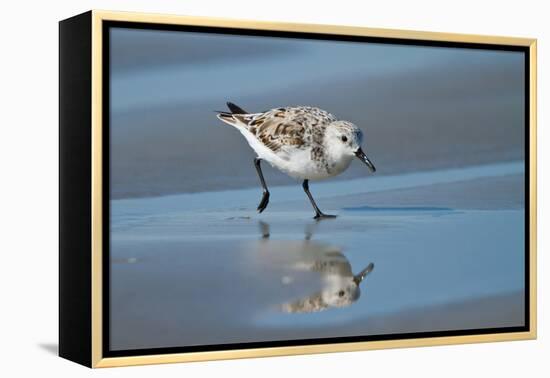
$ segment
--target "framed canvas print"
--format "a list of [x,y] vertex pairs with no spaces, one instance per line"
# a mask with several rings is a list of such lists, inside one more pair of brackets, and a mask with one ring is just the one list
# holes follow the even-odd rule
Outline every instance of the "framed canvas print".
[[449,34],[321,25],[292,24],[99,11],[91,11],[60,22],[60,355],[83,365],[97,367],[525,339],[536,338],[536,41],[532,39]]

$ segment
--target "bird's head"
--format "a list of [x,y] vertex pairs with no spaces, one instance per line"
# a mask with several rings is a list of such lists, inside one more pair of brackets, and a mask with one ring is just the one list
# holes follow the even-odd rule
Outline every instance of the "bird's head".
[[362,150],[361,145],[363,141],[363,133],[357,126],[350,122],[346,121],[336,121],[327,126],[324,143],[330,155],[336,158],[343,157],[352,158],[357,157],[373,172],[377,171],[373,164]]

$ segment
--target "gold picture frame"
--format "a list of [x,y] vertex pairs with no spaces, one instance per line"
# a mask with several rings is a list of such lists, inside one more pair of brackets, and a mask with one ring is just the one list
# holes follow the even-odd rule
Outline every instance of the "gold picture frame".
[[[84,101],[79,96],[60,95],[61,148],[61,183],[64,200],[61,204],[60,282],[60,355],[93,368],[164,363],[335,352],[502,341],[536,339],[537,320],[536,275],[536,203],[537,199],[536,162],[536,95],[536,57],[537,39],[429,32],[312,24],[301,24],[153,14],[94,10],[60,23],[60,74],[65,76],[68,63],[63,59],[75,59],[73,55],[82,48],[90,52],[80,57],[84,63],[89,59],[90,77],[83,77],[78,73],[61,80],[60,85],[63,93],[64,85],[73,85],[73,81],[84,80],[83,97],[90,91],[89,97]],[[528,258],[529,264],[529,290],[528,294],[529,314],[528,331],[416,338],[259,348],[111,357],[105,357],[103,351],[103,317],[104,265],[102,248],[106,231],[103,226],[104,196],[103,158],[104,154],[103,133],[104,75],[103,34],[105,22],[120,22],[246,29],[268,31],[324,34],[410,40],[513,46],[523,47],[528,51],[529,119],[529,235],[525,235],[529,242]],[[70,177],[73,172],[70,167],[63,166],[64,132],[67,136],[66,144],[76,137],[68,133],[76,133],[74,121],[90,121],[90,125],[79,137],[89,145],[89,180],[82,184],[85,189],[90,185],[86,192],[69,192],[79,188],[63,189],[63,177]],[[75,224],[74,219],[76,215],[66,208],[84,196],[91,198],[83,205],[90,209],[83,216],[90,216],[89,223]],[[74,115],[65,115],[66,109],[77,99],[82,102],[91,101],[78,106],[90,111]],[[89,280],[89,285],[75,283],[69,269],[78,272],[86,272],[82,280]],[[74,299],[78,291],[90,289],[89,296],[84,294],[81,305]],[[68,233],[72,233],[76,239],[71,241],[64,241]],[[74,324],[74,318],[89,312],[87,316]],[[81,42],[76,36],[79,31],[85,34]],[[73,255],[87,249],[83,258]],[[88,234],[87,238],[77,236],[83,232]],[[78,343],[90,344],[79,347]]]

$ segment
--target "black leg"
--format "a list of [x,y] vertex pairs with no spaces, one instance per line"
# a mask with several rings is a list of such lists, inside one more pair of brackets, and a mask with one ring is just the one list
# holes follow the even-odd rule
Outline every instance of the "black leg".
[[264,179],[260,164],[262,159],[258,158],[254,158],[254,164],[256,168],[263,190],[263,195],[260,203],[257,208],[258,212],[260,213],[264,211],[267,206],[269,202],[269,198],[270,194]]
[[314,200],[309,190],[309,180],[305,179],[307,180],[304,180],[302,186],[310,201],[316,213],[316,214],[313,219],[334,218],[337,216],[333,215],[329,215],[325,214],[319,209]]

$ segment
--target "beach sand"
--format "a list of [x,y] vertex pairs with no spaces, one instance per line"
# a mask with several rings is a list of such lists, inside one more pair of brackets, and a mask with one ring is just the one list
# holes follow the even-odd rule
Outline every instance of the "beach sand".
[[[113,350],[369,335],[520,326],[524,324],[525,158],[525,58],[520,52],[460,48],[259,37],[114,28],[110,33],[110,90],[108,116],[111,215],[110,244],[110,345]],[[262,194],[253,164],[254,153],[237,130],[217,120],[215,111],[224,110],[228,100],[253,113],[279,106],[315,105],[357,125],[364,133],[363,149],[378,169],[373,176],[356,160],[341,176],[309,185],[322,211],[339,217],[317,223],[300,184],[265,164],[264,174],[271,193],[271,203],[262,215],[255,211]],[[370,267],[375,266],[356,290],[354,276]]]
[[[221,71],[236,75],[223,59],[212,65],[189,65],[163,67],[160,73],[150,67],[142,71],[113,73],[113,107],[110,119],[111,167],[111,198],[147,197],[190,192],[236,189],[255,186],[258,180],[252,163],[255,155],[238,130],[217,120],[215,110],[226,110],[225,101],[232,101],[250,112],[260,112],[274,107],[302,105],[316,106],[331,112],[338,118],[354,122],[365,134],[363,148],[377,168],[377,176],[522,160],[524,156],[524,142],[523,61],[520,55],[456,49],[422,49],[408,52],[409,64],[389,69],[397,63],[390,58],[394,52],[373,45],[363,50],[348,50],[363,54],[367,59],[360,63],[341,57],[343,66],[337,73],[327,62],[319,62],[302,46],[303,56],[284,53],[278,44],[272,47],[280,60],[279,65],[265,66],[277,56],[257,64],[251,63],[246,55],[237,56],[243,61],[232,66],[236,69],[243,64],[251,64],[249,72],[241,79],[232,76],[216,80]],[[292,181],[282,173],[266,167],[264,174],[269,185],[289,185]],[[365,176],[364,166],[355,162],[347,171],[332,180],[344,180]],[[116,105],[137,96],[151,101],[169,96],[162,102],[125,108]],[[336,57],[320,45],[312,49],[327,59]],[[303,73],[303,59],[310,61],[316,68]],[[195,41],[196,50],[201,52],[209,41]],[[415,57],[428,60],[421,65],[410,60]],[[237,49],[240,45],[241,41],[233,41]],[[188,88],[191,82],[200,87]],[[227,46],[220,46],[221,51],[227,51]],[[142,51],[149,51],[146,45]]]
[[[265,212],[259,215],[254,211],[261,194],[259,188],[181,194],[160,197],[111,200],[111,346],[112,350],[318,338],[522,326],[524,322],[524,173],[521,161],[396,175],[312,183],[311,189],[324,212],[339,214],[335,220],[312,221],[313,212],[299,185],[271,187],[271,203]],[[308,313],[306,305],[300,311],[288,312],[289,304],[315,300],[334,290],[351,272],[356,274],[371,262],[375,267],[361,284],[360,295],[341,307],[326,304],[323,311]],[[331,274],[320,268],[323,262],[337,273]]]

